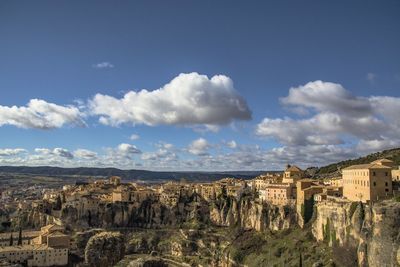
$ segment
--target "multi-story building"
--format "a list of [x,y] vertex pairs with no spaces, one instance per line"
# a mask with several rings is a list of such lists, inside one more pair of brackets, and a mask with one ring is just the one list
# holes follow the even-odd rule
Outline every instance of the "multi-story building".
[[302,170],[298,167],[294,165],[287,165],[287,167],[283,175],[282,183],[295,183],[299,180],[303,178],[304,178],[304,171]]
[[[23,232],[22,236],[29,236],[29,242],[18,245],[10,245],[0,247],[0,261],[4,261],[10,264],[24,264],[28,266],[64,266],[68,264],[68,256],[70,241],[69,235],[63,234],[64,228],[56,225],[47,225],[49,226],[42,227],[40,231],[25,233]],[[37,237],[32,238],[32,233],[37,234]]]
[[[322,192],[320,193],[314,194],[314,201],[319,202],[326,200],[328,200],[329,197],[335,197],[335,198],[342,197],[343,195],[343,187],[331,186],[328,186],[324,187]],[[331,199],[333,198],[329,198]]]
[[276,205],[282,205],[280,206],[291,204],[289,203],[294,203],[296,198],[296,188],[294,184],[284,183],[277,183],[275,184],[270,184],[263,189],[259,189],[259,197],[263,202],[267,202]]
[[[10,233],[1,233],[0,236],[0,247],[9,246],[11,237],[12,235],[13,243],[14,244],[18,244],[19,232],[12,232]],[[22,231],[21,234],[21,245],[26,245],[31,244],[32,240],[38,236],[39,236],[41,232],[39,231]]]
[[367,202],[380,200],[392,196],[392,172],[393,162],[385,159],[375,161],[369,164],[353,165],[342,170],[343,178],[343,196],[352,201],[356,201]]
[[121,178],[117,176],[111,176],[109,179],[109,183],[115,186],[119,186],[121,183]]
[[131,192],[128,188],[123,187],[119,186],[117,189],[113,190],[112,195],[112,202],[127,202],[132,201]]
[[400,167],[397,168],[392,170],[392,181],[399,182],[400,182]]
[[263,189],[265,189],[266,186],[272,183],[274,183],[278,182],[278,175],[266,174],[264,175],[262,175],[258,176],[252,180],[250,184],[252,188],[253,189],[257,191]]

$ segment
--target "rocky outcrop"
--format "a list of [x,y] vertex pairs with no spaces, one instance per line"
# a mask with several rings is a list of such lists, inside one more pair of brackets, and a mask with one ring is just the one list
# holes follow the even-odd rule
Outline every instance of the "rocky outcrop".
[[61,225],[61,221],[57,218],[42,211],[38,209],[35,208],[33,209],[22,212],[19,216],[21,219],[22,226],[26,228],[36,229],[53,223]]
[[294,206],[277,206],[259,202],[250,197],[237,198],[229,197],[221,198],[212,203],[210,213],[210,219],[213,224],[220,226],[239,226],[243,229],[247,230],[254,229],[257,231],[264,231],[267,229],[275,231],[289,228],[297,223],[297,214]]
[[85,249],[85,261],[88,266],[93,267],[105,267],[112,266],[122,259],[124,255],[125,249],[124,240],[123,236],[119,233],[109,232],[102,232],[104,233],[99,233],[91,237],[88,242]]
[[317,240],[327,242],[330,246],[347,247],[353,247],[357,254],[358,262],[358,266],[368,266],[372,267],[379,266],[400,266],[400,203],[393,201],[383,201],[372,206],[360,203],[340,202],[323,202],[316,205],[316,210],[315,219],[312,224],[312,233]]
[[[100,203],[99,205],[89,210],[82,210],[70,205],[63,205],[63,207],[59,212],[60,220],[68,227],[72,229],[103,228],[122,228],[126,227],[153,228],[175,227],[186,226],[190,228],[200,227],[205,224],[213,224],[219,226],[238,226],[245,230],[254,229],[258,231],[263,231],[267,229],[276,231],[289,228],[297,223],[297,214],[294,206],[277,206],[259,202],[252,194],[240,196],[242,197],[220,196],[214,200],[208,202],[195,193],[190,196],[181,197],[176,206],[167,206],[155,199],[147,199],[141,202]],[[31,225],[42,226],[54,221],[55,217],[32,210],[28,216],[28,220]]]
[[149,257],[146,257],[134,260],[130,262],[127,266],[128,267],[167,267],[169,266],[165,261],[161,259],[156,257],[152,257],[148,256]]
[[61,217],[64,222],[78,228],[99,227],[106,228],[129,227],[152,228],[161,228],[167,226],[178,226],[184,223],[195,221],[207,223],[209,211],[208,203],[195,194],[190,197],[182,197],[176,206],[172,207],[167,206],[156,200],[152,199],[148,199],[141,202],[131,202],[99,204],[97,208],[93,210],[88,210],[83,212],[79,211],[74,207],[66,205],[61,212]]

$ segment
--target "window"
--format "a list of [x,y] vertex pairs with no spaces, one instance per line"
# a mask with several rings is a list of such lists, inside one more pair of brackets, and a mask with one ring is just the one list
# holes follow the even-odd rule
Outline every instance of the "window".
[[385,186],[388,186],[388,182],[385,182]]
[[373,175],[374,176],[376,176],[376,172],[374,170]]
[[388,176],[388,172],[385,172],[385,176]]
[[376,186],[376,182],[373,182],[373,185]]

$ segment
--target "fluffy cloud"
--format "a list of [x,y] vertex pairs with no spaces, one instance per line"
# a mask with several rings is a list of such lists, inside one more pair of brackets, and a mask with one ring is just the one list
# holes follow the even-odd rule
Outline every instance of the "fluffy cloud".
[[361,152],[364,145],[372,145],[377,150],[387,148],[400,141],[400,120],[398,115],[400,111],[400,98],[379,96],[363,97],[354,96],[339,84],[319,81],[315,81],[296,88],[291,88],[287,97],[281,99],[282,103],[287,106],[306,109],[310,117],[306,118],[294,119],[288,117],[275,119],[266,118],[256,126],[256,135],[274,138],[284,145],[301,146],[330,145],[336,145],[358,143],[357,149]]
[[92,114],[101,116],[99,120],[102,124],[116,126],[122,124],[143,124],[152,126],[157,125],[187,125],[191,126],[202,125],[206,125],[211,128],[220,125],[228,124],[234,120],[247,120],[251,119],[251,113],[246,102],[237,92],[234,88],[232,80],[228,77],[223,75],[219,75],[213,76],[210,80],[207,76],[196,73],[180,74],[169,83],[157,90],[149,91],[144,89],[138,92],[130,91],[121,99],[106,95],[98,94],[88,103]]
[[179,156],[175,153],[177,152],[172,144],[166,143],[160,143],[156,145],[158,147],[157,151],[153,152],[149,152],[143,153],[142,157],[141,158],[142,160],[148,163],[149,164],[145,164],[145,165],[150,167],[155,165],[156,163],[160,168],[161,166],[165,167],[170,168],[177,165]]
[[225,144],[230,148],[233,149],[237,148],[237,143],[233,140],[230,141]]
[[114,65],[109,62],[100,62],[102,63],[93,64],[92,67],[98,69],[113,68],[114,68]]
[[77,108],[73,106],[62,106],[47,102],[43,100],[33,99],[25,106],[18,107],[14,106],[10,107],[6,106],[0,106],[0,126],[7,125],[11,125],[23,128],[29,128],[46,129],[59,128],[67,124],[79,126],[85,126],[82,112]]
[[51,156],[57,156],[63,158],[69,159],[73,159],[74,157],[74,156],[71,152],[66,149],[62,148],[55,148],[51,150],[52,149],[44,148],[37,148],[36,147],[35,152],[42,155]]
[[367,98],[353,96],[353,95],[339,84],[328,82],[318,81],[314,81],[298,87],[290,89],[287,97],[281,99],[281,102],[286,105],[293,105],[308,108],[312,108],[320,112],[331,112],[341,114],[345,114],[353,116],[364,116],[369,114],[373,111],[371,105]]
[[193,141],[188,147],[188,152],[194,155],[203,156],[208,154],[208,150],[210,147],[210,143],[209,145],[208,141],[203,138],[199,138],[199,139]]
[[27,151],[27,150],[20,148],[15,148],[13,149],[7,148],[5,149],[0,149],[0,157],[5,156],[13,156],[18,155],[24,153],[28,152]]
[[93,159],[97,158],[97,153],[86,149],[78,149],[73,152],[74,156],[79,158],[86,159]]
[[117,149],[118,149],[118,151],[124,154],[128,154],[126,155],[133,154],[139,154],[142,152],[134,145],[129,144],[125,143],[123,143],[119,145]]

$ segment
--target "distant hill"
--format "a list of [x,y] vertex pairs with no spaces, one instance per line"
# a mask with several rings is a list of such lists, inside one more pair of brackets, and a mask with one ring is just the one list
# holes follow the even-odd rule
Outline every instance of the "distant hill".
[[[64,178],[74,178],[78,180],[81,177],[100,177],[119,176],[126,180],[158,181],[186,179],[189,181],[214,181],[222,178],[229,177],[248,179],[253,178],[267,171],[237,171],[215,172],[188,172],[158,171],[136,170],[123,170],[115,168],[92,168],[88,167],[72,168],[67,168],[44,166],[37,167],[17,166],[0,166],[0,173],[21,174],[27,175],[44,176]],[[394,161],[396,165],[400,165],[400,147],[394,149],[386,150],[355,159],[346,160],[318,168],[311,168],[307,169],[311,176],[322,177],[334,176],[339,174],[338,170],[345,168],[351,165],[368,163],[381,158],[386,158]]]
[[179,180],[183,178],[192,181],[214,181],[226,177],[231,177],[249,179],[266,172],[264,171],[243,171],[221,172],[161,172],[142,170],[123,170],[115,168],[90,168],[86,167],[74,168],[67,168],[44,166],[37,167],[17,166],[0,166],[0,173],[8,173],[17,174],[49,176],[69,178],[74,177],[78,178],[81,177],[98,177],[119,176],[125,180],[138,180],[149,181],[172,180]]
[[352,165],[369,163],[373,161],[378,159],[385,158],[389,159],[395,162],[396,165],[400,165],[400,148],[393,148],[395,149],[386,150],[379,152],[373,153],[366,156],[355,159],[352,159],[343,161],[318,168],[316,172],[316,176],[328,176],[326,175],[331,174],[333,175],[338,172],[339,169],[342,169]]

